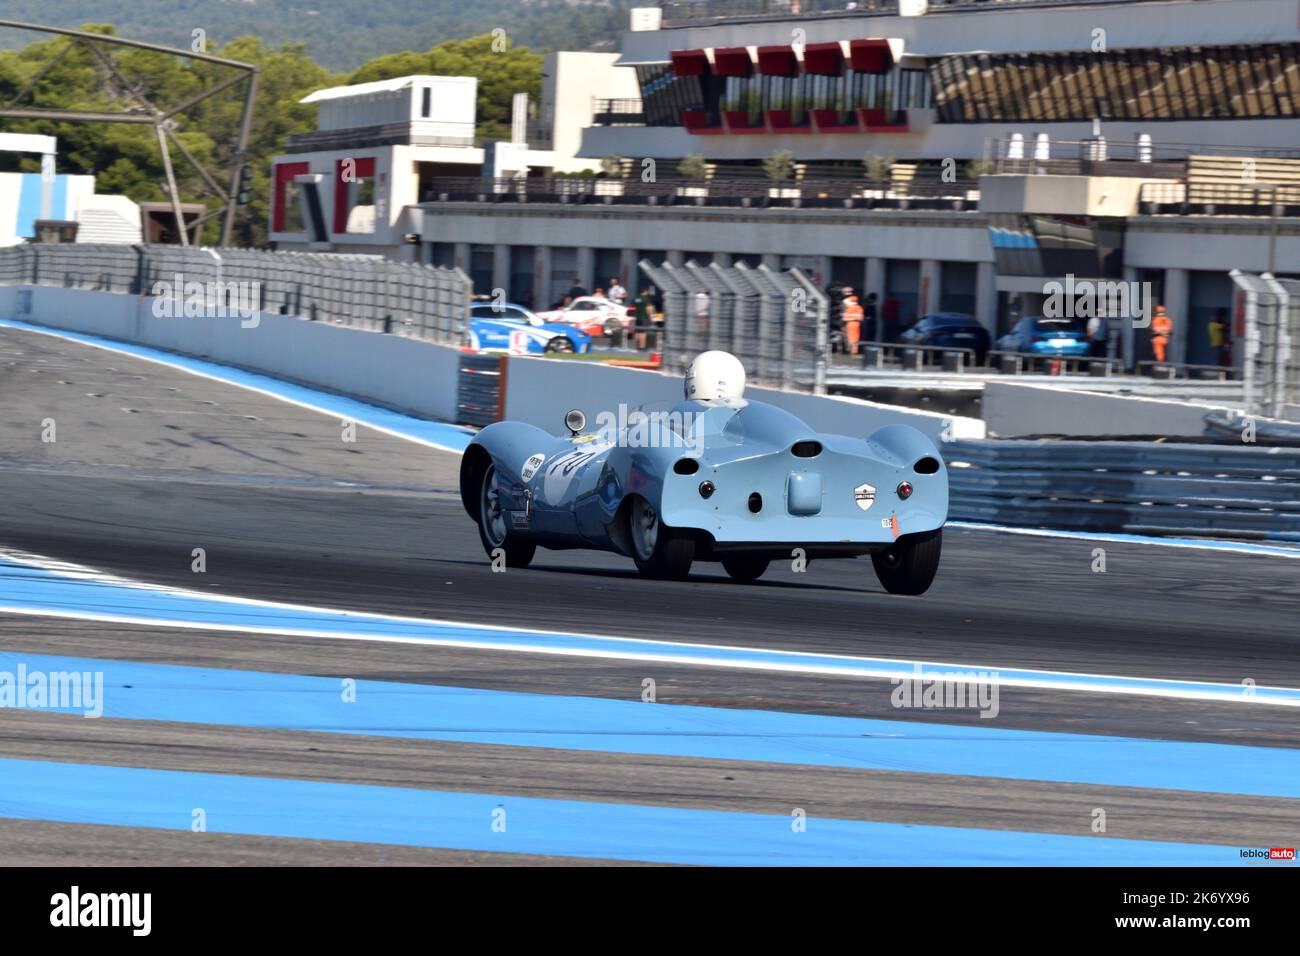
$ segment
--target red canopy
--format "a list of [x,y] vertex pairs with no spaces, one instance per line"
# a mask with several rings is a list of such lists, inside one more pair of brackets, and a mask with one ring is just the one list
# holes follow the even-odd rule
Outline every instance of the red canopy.
[[718,48],[714,50],[714,73],[719,76],[749,77],[753,71],[753,64],[747,47],[737,47],[735,48]]
[[853,70],[861,73],[880,74],[888,72],[894,64],[892,51],[886,39],[855,39],[850,42],[850,61]]
[[838,76],[842,74],[844,65],[844,58],[842,46],[839,42],[807,44],[804,49],[804,69],[806,73],[831,76]]
[[789,45],[760,46],[757,51],[759,71],[762,75],[792,77],[798,75],[798,62],[793,48]]
[[706,52],[702,49],[680,50],[671,52],[671,61],[674,74],[678,76],[700,76],[706,74],[709,69],[709,63]]

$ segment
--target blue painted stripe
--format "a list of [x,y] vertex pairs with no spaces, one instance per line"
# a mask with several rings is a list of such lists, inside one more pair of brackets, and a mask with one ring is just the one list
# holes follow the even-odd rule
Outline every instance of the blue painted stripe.
[[[307,781],[0,759],[0,816],[22,819],[191,831],[195,810],[203,810],[207,832],[500,852],[706,865],[946,865],[1221,866],[1242,863],[1233,847],[868,822],[808,817],[804,832],[796,832],[790,816],[568,801],[492,794],[459,793]],[[505,832],[494,831],[493,822],[504,820]]]
[[822,654],[495,627],[474,624],[276,604],[69,575],[0,556],[0,611],[149,625],[247,631],[305,636],[560,654],[869,677],[914,677],[918,667],[923,676],[975,671],[995,674],[1002,686],[1028,686],[1094,692],[1143,694],[1255,704],[1300,706],[1300,689],[1259,686],[1247,690],[1240,685],[1068,673],[1025,669]]
[[0,320],[0,326],[48,335],[158,363],[267,395],[288,402],[391,433],[400,437],[459,453],[464,451],[476,432],[459,426],[420,418],[347,397],[281,380],[268,375],[135,344],[116,341],[92,335],[48,328],[14,320]]
[[[42,181],[42,173],[22,173],[21,178],[19,199],[15,225],[15,235],[31,239],[35,234],[35,222],[40,218],[41,208],[40,204]],[[51,188],[51,219],[68,219],[67,198],[68,183],[67,175],[56,175]]]
[[966,726],[680,705],[363,680],[356,683],[354,701],[345,701],[341,679],[0,652],[0,674],[75,672],[102,672],[104,717],[502,745],[925,773],[1292,798],[1300,798],[1300,750],[1001,729],[984,725]]

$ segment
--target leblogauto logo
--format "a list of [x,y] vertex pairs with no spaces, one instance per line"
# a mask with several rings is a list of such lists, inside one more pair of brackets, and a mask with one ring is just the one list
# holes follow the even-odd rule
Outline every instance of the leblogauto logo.
[[1269,859],[1273,861],[1286,861],[1295,862],[1295,848],[1280,848],[1276,847],[1269,850]]

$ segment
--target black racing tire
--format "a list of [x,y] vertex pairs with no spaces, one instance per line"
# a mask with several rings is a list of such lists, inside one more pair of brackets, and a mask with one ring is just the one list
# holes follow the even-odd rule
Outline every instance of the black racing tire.
[[543,351],[550,353],[574,353],[576,350],[572,341],[565,335],[557,335],[548,340]]
[[936,575],[940,561],[942,542],[942,528],[932,531],[901,537],[886,550],[872,555],[872,561],[879,581],[889,593],[914,596],[923,594],[929,589]]
[[627,535],[632,547],[632,556],[640,573],[644,576],[658,579],[683,580],[689,575],[695,553],[695,541],[688,533],[663,525],[652,505],[639,496],[632,499],[627,510]]
[[537,547],[535,542],[524,540],[511,533],[504,513],[501,509],[496,484],[496,464],[489,464],[483,473],[479,491],[479,519],[477,523],[481,542],[489,559],[493,559],[498,548],[503,552],[507,568],[527,568],[532,561]]
[[757,581],[769,567],[770,559],[765,557],[748,555],[733,555],[721,558],[722,567],[732,579],[741,583],[751,583]]

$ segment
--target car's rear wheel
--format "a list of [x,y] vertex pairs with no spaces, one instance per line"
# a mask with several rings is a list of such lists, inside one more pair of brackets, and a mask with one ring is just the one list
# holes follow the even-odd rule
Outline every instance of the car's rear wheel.
[[555,353],[573,353],[575,350],[573,343],[566,335],[557,335],[546,342],[545,349],[546,352]]
[[603,328],[604,335],[610,339],[615,340],[622,335],[624,328],[623,323],[616,318],[610,318],[605,321]]
[[878,579],[890,594],[919,595],[925,593],[931,585],[936,575],[941,556],[942,528],[929,532],[901,537],[886,550],[873,555],[872,560]]
[[688,576],[694,558],[695,546],[693,538],[677,529],[671,528],[663,524],[653,506],[643,498],[637,497],[631,501],[628,511],[628,533],[632,546],[632,555],[639,571],[644,575],[657,578],[682,579]]
[[748,583],[755,581],[765,573],[770,563],[770,559],[766,558],[746,555],[737,555],[735,556],[728,556],[721,559],[723,567],[731,578],[739,582]]
[[491,463],[484,472],[480,494],[479,531],[482,544],[489,558],[494,559],[499,551],[504,555],[506,566],[512,568],[526,568],[535,556],[536,546],[534,542],[521,540],[510,532],[508,516],[503,506],[501,490],[495,465]]

